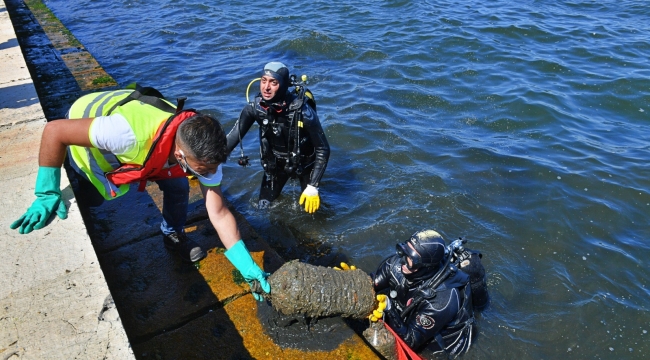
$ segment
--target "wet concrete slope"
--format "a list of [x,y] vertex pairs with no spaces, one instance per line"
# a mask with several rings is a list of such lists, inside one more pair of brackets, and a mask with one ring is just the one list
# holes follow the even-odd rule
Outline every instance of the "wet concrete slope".
[[[313,324],[301,323],[301,319],[282,324],[269,304],[256,302],[250,294],[249,288],[239,273],[223,255],[225,250],[207,217],[196,180],[191,180],[191,205],[190,220],[186,230],[189,236],[209,250],[207,258],[196,264],[186,264],[164,248],[161,235],[157,229],[160,218],[161,194],[155,184],[148,186],[146,192],[138,193],[135,188],[124,197],[89,210],[89,215],[93,220],[89,231],[94,240],[97,251],[137,358],[146,359],[236,359],[256,358],[261,359],[373,359],[377,357],[366,345],[340,318],[325,319]],[[248,248],[256,262],[266,271],[273,272],[283,264],[283,260],[250,226],[243,217],[231,207]],[[125,207],[129,216],[120,215]]]
[[[109,310],[114,303],[136,359],[376,359],[376,355],[350,327],[339,318],[316,320],[279,318],[269,304],[256,302],[240,274],[223,255],[225,250],[208,218],[196,179],[191,181],[190,212],[186,230],[189,236],[209,250],[207,258],[196,264],[186,264],[164,248],[159,228],[162,195],[155,184],[150,184],[143,193],[134,188],[126,196],[98,205],[91,192],[85,191],[72,176],[71,181],[80,210],[77,215],[83,217],[96,255],[93,267],[99,262],[112,296],[103,304]],[[63,117],[70,103],[83,93],[97,89],[112,89],[115,85],[67,30],[61,30],[60,24],[39,1],[27,0],[28,8],[20,1],[6,0],[13,4],[12,17],[19,18],[17,28],[24,36],[23,47],[30,71],[44,81],[35,82],[46,118],[50,120]],[[248,248],[258,264],[271,273],[285,262],[250,225],[231,207]],[[49,228],[58,231],[70,222],[56,220]],[[110,313],[95,312],[95,319],[110,318]],[[35,154],[28,165],[35,171]],[[75,201],[68,189],[71,203]],[[51,358],[74,358],[65,356]]]

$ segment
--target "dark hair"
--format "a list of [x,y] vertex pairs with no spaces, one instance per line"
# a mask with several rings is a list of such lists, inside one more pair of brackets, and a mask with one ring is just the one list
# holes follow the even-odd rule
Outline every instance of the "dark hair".
[[197,114],[182,122],[179,127],[177,133],[177,139],[187,149],[196,160],[210,164],[225,163],[228,156],[226,135],[220,123],[214,118],[210,116],[202,114]]

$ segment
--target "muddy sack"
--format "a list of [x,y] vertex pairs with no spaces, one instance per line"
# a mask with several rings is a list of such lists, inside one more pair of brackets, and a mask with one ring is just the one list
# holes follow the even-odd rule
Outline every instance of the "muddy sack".
[[271,287],[271,294],[262,293],[265,297],[280,314],[287,315],[297,315],[301,314],[312,318],[334,316],[348,317],[359,319],[367,318],[376,306],[375,294],[371,277],[361,270],[340,271],[331,268],[301,263],[297,259],[286,263],[266,279]]

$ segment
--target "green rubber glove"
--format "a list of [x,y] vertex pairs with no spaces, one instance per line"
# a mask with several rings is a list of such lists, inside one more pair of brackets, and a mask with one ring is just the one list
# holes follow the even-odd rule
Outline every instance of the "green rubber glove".
[[[266,293],[270,293],[271,289],[270,285],[265,278],[271,274],[262,271],[259,267],[253,260],[243,241],[240,239],[238,242],[225,252],[225,255],[230,262],[238,269],[251,288],[253,280],[258,280],[262,288]],[[259,301],[264,301],[263,297],[259,294],[252,292],[255,299]]]
[[11,229],[19,228],[19,234],[26,234],[34,230],[43,228],[54,211],[62,219],[66,219],[68,214],[67,208],[61,198],[60,184],[61,172],[61,168],[47,167],[39,167],[36,182],[35,191],[36,199],[25,213],[17,220],[10,225]]

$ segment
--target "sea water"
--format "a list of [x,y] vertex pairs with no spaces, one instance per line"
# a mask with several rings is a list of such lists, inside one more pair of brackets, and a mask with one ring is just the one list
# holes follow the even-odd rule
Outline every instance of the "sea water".
[[307,74],[318,104],[318,113],[331,147],[331,157],[319,188],[322,204],[317,213],[308,215],[298,206],[299,186],[291,182],[269,212],[255,208],[262,175],[256,127],[244,139],[244,153],[251,157],[252,167],[240,168],[236,161],[241,152],[237,148],[225,166],[223,189],[227,198],[283,256],[330,266],[343,259],[371,273],[382,259],[394,253],[394,244],[424,227],[437,230],[449,240],[465,236],[468,247],[482,251],[492,301],[478,317],[478,336],[466,358],[475,359],[641,359],[649,356],[650,216],[650,8],[646,1],[309,1],[227,1],[50,0],[45,2],[121,86],[134,81],[160,89],[167,97],[188,96],[187,106],[214,114],[229,131],[246,102],[246,88],[268,61],[282,61],[297,75]]

